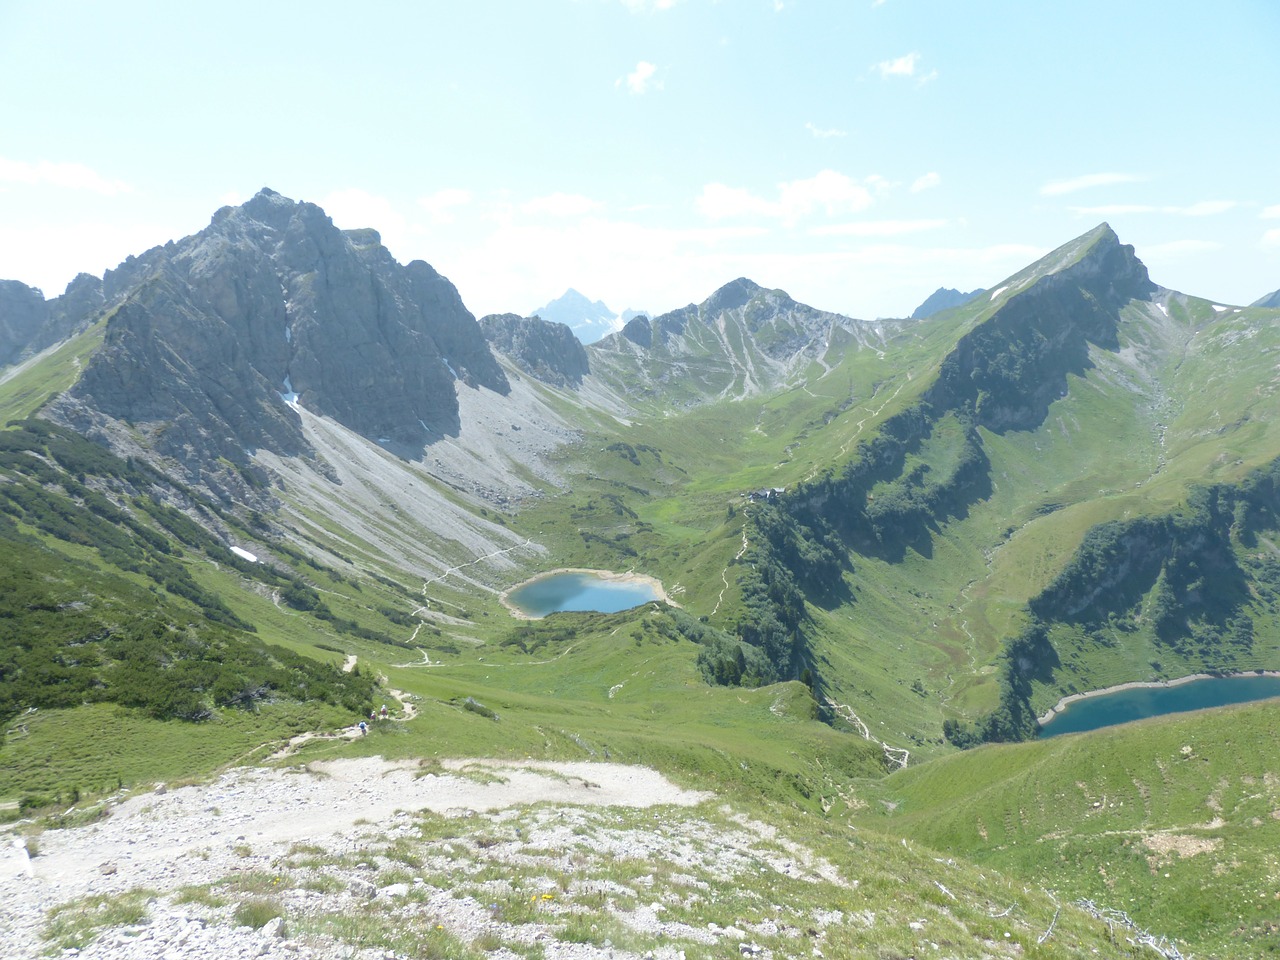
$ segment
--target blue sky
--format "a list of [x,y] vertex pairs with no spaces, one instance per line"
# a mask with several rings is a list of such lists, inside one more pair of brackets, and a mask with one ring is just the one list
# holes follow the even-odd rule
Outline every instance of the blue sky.
[[742,275],[815,306],[863,317],[906,315],[937,286],[986,287],[1105,219],[1141,256],[1158,283],[1227,303],[1249,302],[1280,286],[1280,5],[1271,0],[1070,0],[480,0],[404,3],[79,3],[0,0],[0,274],[57,293],[79,270],[99,274],[128,255],[202,229],[219,205],[243,201],[263,186],[322,205],[342,228],[374,226],[398,260],[425,259],[454,282],[473,313],[527,312],[572,287],[613,307],[661,311],[701,300],[722,284]]

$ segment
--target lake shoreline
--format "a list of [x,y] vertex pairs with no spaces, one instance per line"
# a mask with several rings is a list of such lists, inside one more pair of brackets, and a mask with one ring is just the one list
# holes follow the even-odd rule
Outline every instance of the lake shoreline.
[[679,607],[667,594],[661,581],[649,575],[628,571],[620,573],[607,570],[584,568],[559,568],[537,574],[499,593],[499,600],[513,618],[528,621],[543,619],[523,611],[509,600],[509,595],[531,584],[544,579],[564,574],[586,574],[594,576],[606,582],[645,584],[655,593],[654,602],[660,602]]
[[1133,689],[1174,687],[1201,680],[1258,677],[1280,677],[1280,671],[1264,670],[1256,670],[1222,674],[1199,673],[1169,680],[1147,681],[1132,681],[1104,688],[1069,695],[1060,699],[1048,712],[1036,719],[1042,727],[1073,703],[1083,700]]

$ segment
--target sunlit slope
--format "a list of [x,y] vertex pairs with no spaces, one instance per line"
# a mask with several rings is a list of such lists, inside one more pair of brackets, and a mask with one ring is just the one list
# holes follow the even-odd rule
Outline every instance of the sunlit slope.
[[[893,339],[883,357],[860,352],[812,382],[766,401],[749,427],[749,439],[730,446],[731,429],[748,430],[745,417],[699,432],[716,417],[705,411],[678,418],[697,450],[743,452],[741,467],[712,474],[711,482],[731,488],[745,476],[754,481],[748,489],[782,485],[804,497],[814,478],[856,458],[892,417],[925,408],[928,428],[910,438],[899,466],[867,490],[868,502],[914,494],[946,479],[956,463],[957,416],[978,418],[979,453],[989,465],[968,492],[943,503],[896,541],[863,541],[856,527],[849,600],[811,606],[813,654],[833,699],[886,723],[888,733],[927,747],[947,713],[968,716],[990,708],[997,696],[994,660],[1004,640],[1026,625],[1026,605],[1062,571],[1092,526],[1106,521],[1166,512],[1180,504],[1192,484],[1236,480],[1280,451],[1271,423],[1276,401],[1268,356],[1275,348],[1274,311],[1228,309],[1148,285],[1143,297],[1117,298],[1113,314],[1096,332],[1061,349],[1079,351],[1058,369],[1059,391],[1006,370],[1010,390],[992,410],[981,393],[948,412],[942,401],[963,395],[963,386],[938,384],[973,332],[1005,324],[1016,339],[1018,300],[1030,291],[1048,303],[1038,284],[1053,284],[1059,270],[1073,270],[1105,288],[1108,278],[1089,277],[1098,246],[1115,243],[1101,227],[971,303]],[[727,531],[753,509],[749,504],[726,522],[722,553],[741,541]],[[775,463],[750,455],[788,434]],[[827,411],[819,415],[814,395],[841,383],[858,386],[824,395]]]
[[1145,928],[1178,939],[1196,955],[1257,958],[1274,948],[1280,841],[1280,750],[1275,739],[1280,707],[1274,702],[1170,717],[1027,744],[990,746],[938,759],[892,775],[869,790],[860,821],[928,845],[941,852],[975,860],[1053,889],[1063,901],[1085,897],[1126,911]]

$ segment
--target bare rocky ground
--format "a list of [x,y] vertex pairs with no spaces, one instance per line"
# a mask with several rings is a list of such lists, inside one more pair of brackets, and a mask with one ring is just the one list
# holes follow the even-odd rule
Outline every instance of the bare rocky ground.
[[[0,861],[0,935],[5,957],[70,956],[119,960],[262,957],[281,958],[495,957],[578,958],[681,958],[684,945],[705,945],[720,955],[772,955],[757,939],[790,939],[804,956],[814,953],[809,936],[780,922],[782,909],[750,902],[755,895],[717,891],[775,877],[806,883],[842,884],[835,868],[761,824],[734,816],[708,794],[681,789],[652,770],[611,764],[458,762],[432,766],[372,758],[314,763],[304,767],[235,769],[208,784],[156,789],[117,803],[97,822],[6,842]],[[795,922],[818,929],[830,920],[819,911]]]

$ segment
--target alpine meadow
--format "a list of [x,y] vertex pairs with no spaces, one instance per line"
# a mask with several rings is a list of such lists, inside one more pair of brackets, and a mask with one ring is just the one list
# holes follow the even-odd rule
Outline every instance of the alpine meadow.
[[[739,277],[678,311],[639,315],[585,347],[564,323],[510,314],[474,318],[451,282],[422,260],[399,264],[372,229],[340,230],[319,206],[264,189],[190,237],[151,248],[51,299],[17,281],[0,282],[0,579],[0,804],[12,842],[0,859],[0,934],[13,956],[616,957],[1258,957],[1280,949],[1280,705],[1266,700],[1038,741],[1061,699],[1126,684],[1280,670],[1280,307],[1226,305],[1155,285],[1139,255],[1104,222],[1014,274],[916,319],[854,320]],[[619,612],[561,611],[533,620],[504,601],[515,586],[555,570],[649,579],[658,598]]]

